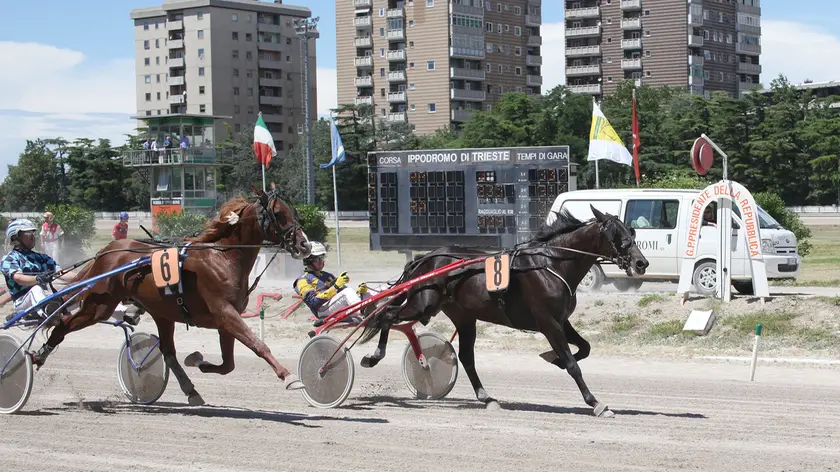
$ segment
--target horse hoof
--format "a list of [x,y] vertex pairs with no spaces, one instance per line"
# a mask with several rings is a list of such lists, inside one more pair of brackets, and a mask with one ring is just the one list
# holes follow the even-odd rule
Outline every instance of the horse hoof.
[[492,400],[486,403],[486,409],[490,411],[498,411],[502,409],[500,404],[496,401]]
[[203,353],[196,351],[187,356],[184,360],[185,366],[191,367],[195,367],[199,365],[203,360]]
[[299,390],[305,388],[305,387],[301,380],[297,376],[293,374],[289,374],[284,380],[286,390]]
[[371,355],[367,355],[362,358],[362,359],[360,363],[362,367],[369,368],[373,367],[379,363],[380,359],[369,356]]
[[614,412],[609,409],[608,406],[600,403],[598,403],[594,409],[594,413],[596,417],[603,418],[611,418],[615,416]]
[[196,392],[194,392],[188,396],[188,404],[191,406],[202,406],[206,404],[201,396],[201,395]]

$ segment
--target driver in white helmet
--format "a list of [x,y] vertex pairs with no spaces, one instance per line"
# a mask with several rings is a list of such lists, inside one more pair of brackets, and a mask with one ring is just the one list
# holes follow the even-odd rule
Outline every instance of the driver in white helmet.
[[[359,302],[368,296],[368,289],[364,283],[360,284],[355,292],[348,285],[349,277],[345,271],[337,277],[330,273],[323,270],[326,262],[326,248],[322,243],[315,241],[310,241],[311,247],[311,253],[304,261],[304,273],[294,281],[295,292],[302,297],[304,302],[316,317],[322,319],[342,308]],[[352,322],[359,322],[360,318],[356,316],[347,319]]]
[[[11,221],[7,226],[6,239],[13,249],[3,256],[0,262],[0,271],[4,276],[9,293],[14,303],[14,313],[5,319],[10,320],[15,314],[38,304],[48,297],[52,292],[48,287],[50,282],[57,278],[70,283],[76,276],[76,272],[70,271],[56,277],[56,272],[61,270],[56,261],[48,255],[36,252],[32,250],[35,245],[35,233],[37,229],[34,223],[24,218]],[[60,305],[56,299],[57,305],[48,310],[41,309],[25,318],[35,320],[45,317]],[[112,316],[116,319],[121,319],[125,313],[116,311]],[[126,316],[125,321],[133,324],[137,323],[134,319]]]

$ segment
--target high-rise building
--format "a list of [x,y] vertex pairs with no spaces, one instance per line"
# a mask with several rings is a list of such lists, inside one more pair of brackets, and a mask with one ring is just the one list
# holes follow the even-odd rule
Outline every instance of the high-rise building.
[[695,94],[708,96],[712,91],[725,91],[735,98],[759,84],[760,67],[760,0],[565,0],[566,83],[575,92],[598,96],[612,92],[621,81],[628,79],[654,86],[686,86]]
[[[278,0],[272,3],[253,0],[164,0],[161,6],[136,9],[131,12],[135,33],[136,87],[137,114],[139,118],[170,115],[200,115],[232,117],[216,121],[214,137],[220,141],[228,136],[228,129],[235,132],[253,128],[260,111],[272,135],[279,158],[301,139],[304,126],[304,84],[301,40],[296,33],[295,20],[310,18],[310,9],[283,4]],[[309,53],[310,119],[317,119],[315,46],[310,42]]]
[[473,110],[488,110],[506,92],[541,93],[541,0],[336,0],[336,20],[338,104],[371,104],[375,114],[388,122],[411,122],[419,135],[466,121]]

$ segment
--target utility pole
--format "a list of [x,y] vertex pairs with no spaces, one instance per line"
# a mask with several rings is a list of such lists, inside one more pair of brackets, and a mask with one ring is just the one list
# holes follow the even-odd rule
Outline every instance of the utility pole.
[[301,38],[303,51],[304,83],[304,104],[305,130],[307,137],[306,174],[306,196],[308,204],[315,204],[314,156],[313,151],[312,134],[310,114],[310,89],[309,82],[310,74],[308,54],[309,49],[308,44],[309,39],[316,39],[320,36],[317,30],[317,24],[319,17],[313,18],[305,18],[294,20],[294,24],[297,35]]

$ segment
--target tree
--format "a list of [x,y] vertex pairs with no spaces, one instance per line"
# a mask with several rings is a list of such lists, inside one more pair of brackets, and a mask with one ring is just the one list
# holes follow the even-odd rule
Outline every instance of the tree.
[[70,181],[68,189],[68,196],[71,203],[80,207],[102,211],[121,211],[130,206],[126,198],[125,183],[129,178],[131,170],[124,167],[118,151],[111,147],[110,141],[106,139],[99,139],[95,145],[92,139],[76,139],[70,147],[66,159],[69,166],[68,177]]
[[8,165],[8,174],[3,184],[3,193],[6,199],[6,208],[13,211],[42,211],[46,205],[58,203],[59,199],[59,172],[53,154],[47,146],[45,141],[39,139],[34,141],[28,140],[24,151],[20,156],[17,165]]

